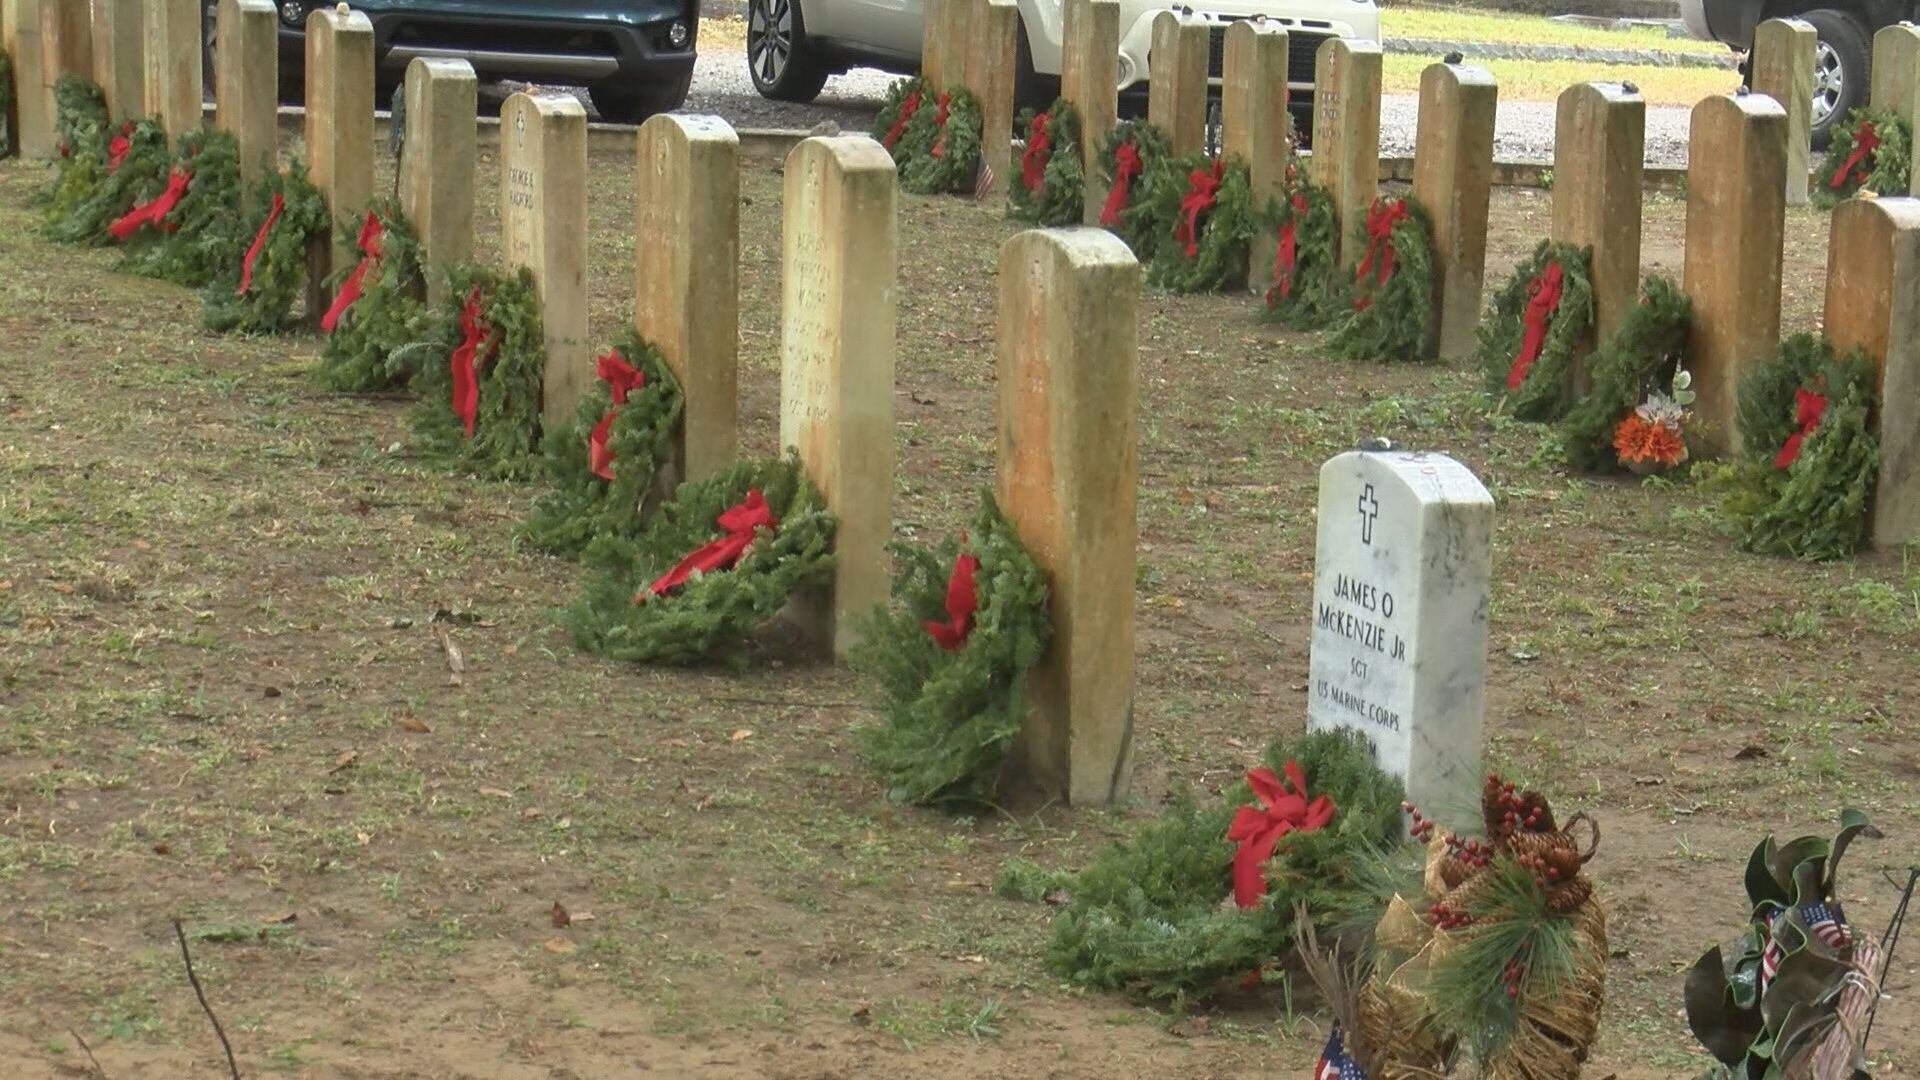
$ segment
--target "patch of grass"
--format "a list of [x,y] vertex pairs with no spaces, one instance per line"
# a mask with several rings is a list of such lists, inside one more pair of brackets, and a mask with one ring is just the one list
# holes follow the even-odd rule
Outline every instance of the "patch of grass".
[[1384,36],[1433,38],[1452,41],[1648,50],[1715,56],[1730,55],[1725,44],[1686,37],[1673,38],[1660,29],[1636,27],[1623,32],[1552,21],[1544,17],[1446,6],[1398,5],[1380,9],[1381,32]]
[[[1501,101],[1553,101],[1569,86],[1586,81],[1633,82],[1649,106],[1692,106],[1704,97],[1735,91],[1741,81],[1737,72],[1727,69],[1606,64],[1571,61],[1544,61],[1474,58],[1470,62],[1486,69],[1497,82]],[[1437,58],[1407,54],[1389,54],[1383,57],[1383,93],[1417,95],[1420,75]]]

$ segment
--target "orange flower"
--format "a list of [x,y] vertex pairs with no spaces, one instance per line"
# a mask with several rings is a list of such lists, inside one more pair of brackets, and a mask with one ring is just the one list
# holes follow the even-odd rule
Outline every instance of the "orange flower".
[[1613,443],[1622,463],[1651,462],[1670,467],[1685,461],[1688,455],[1685,443],[1678,430],[1664,423],[1646,420],[1636,412],[1628,414],[1616,428]]

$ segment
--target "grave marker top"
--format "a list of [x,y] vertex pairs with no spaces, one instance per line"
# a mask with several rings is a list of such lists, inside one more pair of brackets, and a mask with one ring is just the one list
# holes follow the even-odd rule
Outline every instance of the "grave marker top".
[[1334,458],[1321,468],[1308,712],[1310,730],[1351,729],[1363,735],[1381,768],[1402,778],[1411,799],[1431,816],[1448,816],[1476,805],[1479,782],[1493,500],[1469,469],[1441,453],[1353,451]]

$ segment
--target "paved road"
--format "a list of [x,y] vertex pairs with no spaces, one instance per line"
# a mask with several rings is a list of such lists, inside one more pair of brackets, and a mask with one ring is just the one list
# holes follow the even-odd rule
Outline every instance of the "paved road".
[[[741,50],[731,47],[701,54],[686,110],[720,115],[736,126],[809,129],[823,122],[837,123],[845,130],[863,130],[869,123],[894,75],[863,68],[830,79],[820,99],[806,106],[766,101],[753,90]],[[1505,102],[1500,107],[1496,127],[1496,159],[1503,161],[1550,162],[1555,118],[1552,102]],[[1646,125],[1646,159],[1649,166],[1685,166],[1687,152],[1688,110],[1678,107],[1649,107]],[[1392,156],[1412,155],[1418,99],[1410,95],[1388,95],[1382,103],[1382,153]]]

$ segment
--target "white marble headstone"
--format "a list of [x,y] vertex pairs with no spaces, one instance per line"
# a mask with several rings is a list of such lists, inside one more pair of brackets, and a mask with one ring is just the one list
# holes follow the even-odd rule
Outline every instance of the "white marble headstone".
[[1365,736],[1381,768],[1403,778],[1409,798],[1429,816],[1462,823],[1476,820],[1481,776],[1481,743],[1493,505],[1491,494],[1467,468],[1441,453],[1353,451],[1326,462],[1320,477],[1309,696],[1309,730],[1352,729]]

